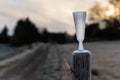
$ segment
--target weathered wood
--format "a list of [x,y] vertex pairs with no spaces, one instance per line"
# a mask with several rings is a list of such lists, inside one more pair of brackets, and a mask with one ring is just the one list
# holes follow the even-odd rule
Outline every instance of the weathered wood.
[[72,74],[73,72],[72,76],[73,80],[91,80],[91,70],[90,63],[91,61],[90,52],[85,50],[86,51],[74,51],[72,55],[73,55],[73,59],[72,64],[73,62],[72,70]]

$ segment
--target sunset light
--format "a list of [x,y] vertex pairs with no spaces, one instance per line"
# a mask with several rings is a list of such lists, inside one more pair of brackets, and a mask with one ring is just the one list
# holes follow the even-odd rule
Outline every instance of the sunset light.
[[114,6],[110,5],[109,4],[108,10],[106,12],[106,16],[108,17],[113,16],[115,11]]

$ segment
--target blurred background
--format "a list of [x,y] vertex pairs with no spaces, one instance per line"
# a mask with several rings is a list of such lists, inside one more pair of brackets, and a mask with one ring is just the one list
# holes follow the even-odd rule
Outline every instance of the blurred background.
[[73,0],[75,1],[69,0],[40,0],[0,0],[0,80],[71,80],[71,73],[68,68],[71,66],[72,52],[77,49],[77,44],[78,44],[76,39],[74,26],[72,12],[77,11],[87,11],[86,28],[84,44],[84,47],[92,52],[92,80],[120,80],[120,43],[120,0]]

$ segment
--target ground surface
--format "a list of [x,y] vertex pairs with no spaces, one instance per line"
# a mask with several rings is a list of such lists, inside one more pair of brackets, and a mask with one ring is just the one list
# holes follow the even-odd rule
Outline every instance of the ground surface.
[[0,69],[0,80],[61,80],[61,75],[62,73],[61,68],[62,60],[62,56],[59,54],[57,54],[58,50],[57,45],[50,46],[52,45],[50,44],[39,44],[39,46],[33,51],[35,52],[30,51],[32,52],[22,58],[4,66],[1,66]]
[[[84,44],[85,48],[86,49],[90,50],[92,54],[92,68],[93,72],[95,75],[99,75],[101,77],[99,78],[103,78],[100,80],[120,80],[120,41],[112,41],[108,42],[92,42],[86,43]],[[62,49],[64,52],[65,60],[66,58],[69,63],[70,65],[71,63],[71,51],[75,50],[76,48],[77,50],[77,45],[75,44],[70,44],[66,45],[63,45],[62,48],[64,49]]]
[[[10,63],[0,67],[0,80],[71,80],[71,73],[69,72],[69,68],[71,65],[72,50],[73,51],[77,49],[77,45],[75,44],[67,44],[63,45],[53,44],[37,44],[37,47],[35,48],[30,48],[31,50],[33,49],[33,51],[29,51],[29,54],[28,54],[22,58],[18,59],[19,60],[15,59],[15,61],[11,62]],[[114,42],[97,42],[85,43],[85,49],[87,49],[91,51],[92,53],[92,70],[94,75],[92,80],[120,80],[120,42],[118,41]]]

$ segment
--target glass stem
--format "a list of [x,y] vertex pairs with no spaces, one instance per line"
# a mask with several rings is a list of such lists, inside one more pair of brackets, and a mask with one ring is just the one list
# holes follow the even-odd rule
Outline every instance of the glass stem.
[[78,50],[84,50],[83,45],[83,41],[79,41],[79,45]]

